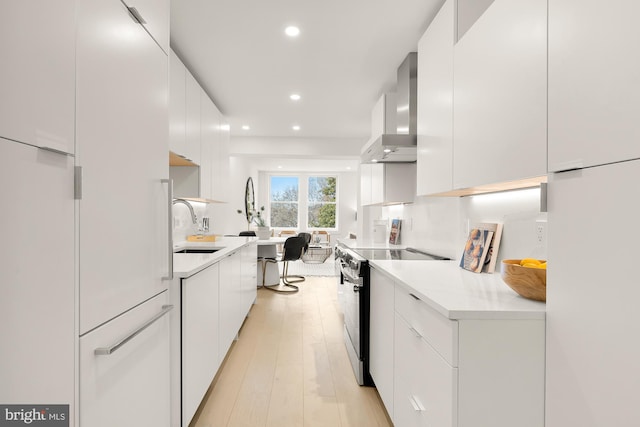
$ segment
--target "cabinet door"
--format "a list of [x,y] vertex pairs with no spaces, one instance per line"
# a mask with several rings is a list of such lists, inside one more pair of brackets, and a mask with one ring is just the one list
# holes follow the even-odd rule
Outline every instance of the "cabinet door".
[[432,347],[423,340],[404,320],[397,312],[395,318],[395,361],[394,414],[393,423],[398,426],[428,426],[451,427],[457,426],[457,369],[452,367],[444,361]]
[[361,205],[365,206],[371,204],[371,169],[373,165],[369,164],[360,164],[360,201]]
[[425,195],[453,190],[453,57],[454,35],[454,9],[453,0],[448,0],[444,4],[418,43],[418,83],[417,126],[417,195]]
[[186,127],[185,122],[186,112],[185,108],[186,96],[186,68],[172,49],[169,55],[169,95],[170,107],[169,114],[170,150],[179,155],[187,157],[186,142]]
[[234,252],[219,262],[220,286],[220,337],[219,362],[223,361],[232,343],[236,338],[244,316],[240,314],[241,300],[241,285],[239,277],[240,271],[240,252]]
[[393,411],[394,385],[394,285],[393,281],[375,269],[371,269],[370,310],[370,372],[389,416],[394,419]]
[[0,138],[0,181],[4,183],[2,190],[3,207],[0,211],[0,220],[3,226],[0,254],[3,266],[0,270],[0,308],[3,320],[0,324],[0,387],[0,401],[4,404],[45,403],[70,404],[70,425],[74,425],[75,341],[74,224],[73,158]]
[[242,248],[241,268],[242,294],[241,312],[243,319],[246,317],[256,299],[257,295],[257,244],[253,241]]
[[637,18],[640,13],[640,3],[632,0],[617,0],[607,3],[605,8],[600,2],[573,0],[554,0],[549,2],[549,130],[548,138],[549,171],[558,171],[598,165],[640,157],[640,124],[637,118],[637,104],[640,97],[640,58],[635,53],[640,35]]
[[[548,270],[547,307],[546,388],[546,426],[553,427],[572,425],[589,426],[640,425],[640,412],[634,409],[637,404],[637,386],[640,382],[640,370],[637,365],[640,355],[640,345],[636,337],[640,336],[640,324],[637,317],[640,290],[637,279],[636,243],[640,236],[634,225],[640,213],[640,203],[637,197],[637,183],[640,176],[640,160],[551,175],[549,186],[549,240],[548,255],[554,266]],[[584,249],[595,251],[590,257]]]
[[[158,317],[165,310],[164,306],[168,300],[166,291],[106,324],[81,337],[79,352],[80,374],[80,426],[104,427],[123,426],[170,426],[170,383],[169,314]],[[106,348],[132,335],[137,331],[141,331],[110,354],[96,354],[96,350]],[[140,330],[147,322],[153,322],[145,329]]]
[[165,53],[169,53],[169,15],[170,9],[169,0],[128,0],[124,2],[126,5],[135,9],[143,20],[143,26],[151,36]]
[[454,49],[454,188],[465,188],[483,184],[497,183],[538,176],[546,174],[547,88],[547,31],[547,0],[495,0],[476,22],[457,43]]
[[218,112],[215,106],[209,97],[202,91],[201,96],[201,150],[200,173],[200,197],[208,199],[214,200],[213,181],[213,173],[216,162],[219,131],[220,126]]
[[219,112],[219,119],[220,125],[216,149],[216,161],[213,172],[213,199],[217,201],[227,202],[229,199],[229,185],[226,184],[230,173],[229,153],[230,133],[230,129],[225,117]]
[[0,5],[0,50],[3,64],[0,68],[0,137],[42,147],[46,147],[66,153],[74,153],[75,87],[75,0],[65,0],[50,2],[31,0],[5,0]]
[[161,278],[167,275],[169,238],[167,230],[167,187],[160,180],[168,178],[168,107],[167,103],[168,71],[167,57],[139,24],[133,20],[124,4],[110,0],[98,0],[90,2],[78,2],[77,71],[77,164],[82,166],[82,198],[79,203],[79,249],[81,256],[79,271],[80,295],[80,332],[84,333],[168,288]]
[[375,164],[371,164],[370,172],[371,174],[370,182],[371,188],[371,195],[370,204],[379,204],[384,202],[385,198],[385,164],[379,163]]
[[206,269],[182,281],[182,320],[181,325],[182,335],[182,426],[188,426],[210,385],[220,365],[218,344],[219,326],[219,267],[217,263]]
[[186,87],[185,110],[185,117],[186,157],[198,165],[201,163],[201,96],[202,90],[198,83],[190,72],[186,69]]

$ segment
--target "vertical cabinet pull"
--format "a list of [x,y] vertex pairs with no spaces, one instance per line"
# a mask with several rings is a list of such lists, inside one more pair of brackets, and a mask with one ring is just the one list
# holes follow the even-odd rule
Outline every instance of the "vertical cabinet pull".
[[167,230],[168,260],[168,272],[167,276],[162,277],[162,280],[173,280],[174,276],[173,267],[173,236],[172,238],[173,230],[173,209],[172,211],[173,203],[173,181],[170,179],[163,179],[160,181],[164,184],[167,184],[168,189],[167,198],[168,199],[167,206],[168,206],[167,211],[167,222],[168,226]]

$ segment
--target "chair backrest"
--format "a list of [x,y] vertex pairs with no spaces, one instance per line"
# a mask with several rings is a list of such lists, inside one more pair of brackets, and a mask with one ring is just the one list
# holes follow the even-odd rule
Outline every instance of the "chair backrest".
[[304,237],[305,243],[303,253],[307,253],[306,252],[308,249],[309,244],[311,241],[312,235],[308,233],[302,232],[297,235]]
[[248,231],[241,231],[239,234],[239,236],[256,236],[255,231],[250,230]]
[[284,243],[284,249],[282,257],[282,261],[294,261],[300,259],[303,254],[306,243],[306,237],[298,235],[299,236],[288,237]]

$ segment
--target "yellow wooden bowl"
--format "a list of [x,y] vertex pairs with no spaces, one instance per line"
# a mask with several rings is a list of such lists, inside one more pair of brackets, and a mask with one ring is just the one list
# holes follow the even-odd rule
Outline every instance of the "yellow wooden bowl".
[[520,295],[526,298],[538,301],[546,301],[546,269],[520,266],[520,259],[511,259],[507,260],[503,260],[501,273],[503,281],[516,292]]

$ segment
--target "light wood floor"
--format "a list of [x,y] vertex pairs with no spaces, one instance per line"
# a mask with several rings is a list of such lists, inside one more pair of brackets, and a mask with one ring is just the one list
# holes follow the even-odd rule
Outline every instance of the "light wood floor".
[[320,426],[325,427],[392,426],[374,387],[359,387],[354,377],[343,340],[342,316],[337,306],[335,277],[307,277],[296,294],[285,295],[262,289],[258,289],[258,299],[240,332],[239,340],[235,342],[190,427],[221,426],[266,426],[283,427]]

